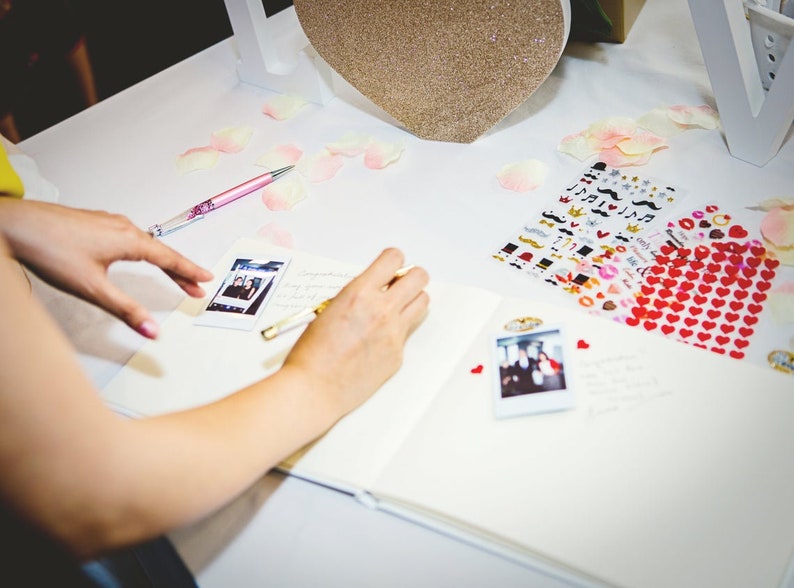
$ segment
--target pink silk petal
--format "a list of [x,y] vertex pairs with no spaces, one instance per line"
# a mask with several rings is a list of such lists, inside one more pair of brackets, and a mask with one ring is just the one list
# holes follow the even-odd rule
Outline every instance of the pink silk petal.
[[643,165],[650,161],[651,151],[636,155],[628,155],[616,146],[611,148],[603,150],[599,153],[599,160],[612,167],[620,168],[621,167]]
[[768,301],[769,307],[773,315],[778,322],[794,323],[794,282],[788,282],[770,291]]
[[249,127],[229,127],[212,133],[210,145],[219,151],[229,153],[235,153],[239,152],[246,147],[254,131]]
[[772,243],[765,243],[765,244],[770,255],[777,259],[782,265],[790,266],[794,266],[794,247],[777,248]]
[[592,146],[583,132],[570,135],[563,138],[557,148],[560,152],[565,153],[574,157],[581,161],[583,161],[598,153],[598,150]]
[[382,169],[395,162],[400,158],[404,149],[403,145],[399,143],[391,143],[372,140],[370,144],[367,148],[364,155],[364,163],[367,168],[372,169]]
[[671,137],[684,131],[687,127],[674,121],[669,114],[669,109],[666,107],[657,107],[639,118],[637,122],[639,127],[643,128],[659,136],[666,137]]
[[293,248],[294,244],[293,236],[288,230],[274,222],[272,222],[257,229],[257,235],[271,243],[280,246],[288,248]]
[[262,106],[262,113],[278,121],[292,118],[303,107],[307,104],[307,101],[297,96],[289,95],[279,95],[272,98]]
[[639,155],[657,150],[667,146],[666,141],[661,137],[649,132],[640,132],[631,137],[619,142],[616,146],[625,154],[630,156]]
[[325,145],[326,149],[331,153],[350,157],[358,155],[364,152],[373,140],[371,136],[352,132],[348,132],[342,137],[338,141]]
[[176,166],[179,172],[183,174],[202,169],[208,169],[212,167],[217,163],[219,156],[219,151],[209,146],[194,148],[189,149],[176,157]]
[[770,198],[762,201],[756,205],[748,208],[751,210],[756,210],[769,211],[775,208],[782,208],[788,210],[794,208],[794,199]]
[[255,162],[255,164],[266,168],[272,171],[287,166],[296,164],[303,155],[303,151],[295,145],[287,144],[277,146],[261,156]]
[[280,211],[291,210],[297,203],[306,198],[306,191],[303,184],[299,179],[293,177],[291,178],[283,178],[269,185],[262,190],[261,197],[262,201],[268,209],[275,211]]
[[760,227],[763,237],[777,247],[783,248],[794,247],[794,209],[778,208],[774,208],[767,213],[762,220]]
[[592,123],[585,132],[586,137],[591,141],[593,145],[600,149],[612,147],[618,142],[633,135],[637,127],[636,121],[627,117],[609,117]]
[[341,155],[332,154],[325,150],[308,158],[303,158],[297,165],[297,169],[301,175],[311,182],[316,183],[326,181],[334,177],[343,164],[343,159]]
[[502,187],[506,189],[518,192],[524,192],[535,189],[543,184],[547,175],[548,167],[544,162],[533,159],[506,165],[497,173],[497,178]]
[[718,128],[719,124],[719,114],[708,105],[693,106],[679,105],[669,106],[669,117],[676,123],[690,127],[698,127],[710,130]]

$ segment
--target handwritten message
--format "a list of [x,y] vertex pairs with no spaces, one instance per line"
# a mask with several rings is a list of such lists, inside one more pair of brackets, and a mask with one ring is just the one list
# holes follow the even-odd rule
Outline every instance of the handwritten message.
[[300,270],[293,272],[288,272],[280,284],[271,302],[271,308],[286,313],[295,312],[318,304],[323,301],[336,295],[356,274],[351,272],[341,271],[319,271]]
[[649,365],[643,360],[644,354],[621,353],[617,355],[588,358],[584,358],[578,364],[578,385],[586,396],[586,414],[589,419],[620,412],[638,410],[653,402],[672,395],[668,382],[654,371],[654,366]]

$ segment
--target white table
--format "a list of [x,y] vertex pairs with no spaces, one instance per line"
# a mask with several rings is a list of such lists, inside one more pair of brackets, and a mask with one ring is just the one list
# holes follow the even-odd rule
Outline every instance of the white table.
[[[227,40],[23,142],[20,147],[36,159],[43,175],[59,187],[61,204],[119,212],[144,228],[260,172],[253,161],[276,144],[294,143],[310,155],[351,130],[368,133],[383,141],[404,140],[406,149],[399,162],[379,172],[365,169],[360,159],[347,162],[334,180],[309,186],[309,196],[291,211],[271,212],[255,197],[244,199],[167,238],[169,244],[210,268],[237,238],[255,235],[259,228],[273,221],[293,234],[295,248],[363,265],[389,244],[403,248],[409,261],[426,267],[434,279],[484,286],[509,295],[548,296],[546,289],[491,262],[489,254],[530,216],[539,198],[564,186],[587,165],[555,150],[561,138],[607,116],[638,117],[656,106],[714,104],[686,0],[648,0],[625,44],[570,44],[552,75],[529,100],[471,146],[422,141],[394,127],[386,116],[350,88],[340,88],[339,95],[326,106],[308,105],[294,119],[278,122],[261,115],[260,108],[273,94],[237,81],[234,41]],[[209,520],[172,535],[202,586],[564,586],[568,583],[432,531],[364,507],[346,495],[296,479],[270,474],[240,499]],[[775,158],[762,169],[730,157],[720,132],[697,130],[671,138],[671,148],[658,153],[639,171],[684,186],[694,203],[714,199],[730,207],[794,193],[794,141],[788,140]],[[97,387],[104,386],[144,341],[124,326],[95,309],[37,284],[37,290],[75,343],[82,363]],[[159,272],[135,263],[113,266],[113,278],[163,320],[181,299],[181,292]],[[240,124],[255,129],[251,144],[239,154],[223,154],[215,168],[180,176],[173,159],[186,149],[208,144],[211,132]],[[532,157],[550,165],[544,187],[522,195],[499,187],[495,174],[503,165]],[[779,333],[779,346],[790,347],[794,328]]]

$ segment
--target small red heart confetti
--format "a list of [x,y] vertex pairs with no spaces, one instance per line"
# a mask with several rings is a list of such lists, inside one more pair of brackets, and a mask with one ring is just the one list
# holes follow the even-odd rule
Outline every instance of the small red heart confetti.
[[591,346],[585,340],[581,339],[580,338],[577,342],[577,348],[580,349],[587,349]]
[[478,364],[478,365],[470,370],[472,374],[478,374],[482,373],[483,369],[484,369],[482,364]]

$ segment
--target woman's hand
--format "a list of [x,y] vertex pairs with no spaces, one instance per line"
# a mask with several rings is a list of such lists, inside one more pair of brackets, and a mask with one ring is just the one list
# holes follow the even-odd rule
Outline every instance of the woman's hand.
[[41,202],[0,199],[0,230],[12,248],[14,256],[45,281],[58,288],[94,304],[119,318],[147,338],[156,338],[158,329],[149,312],[139,303],[124,293],[108,279],[107,270],[112,263],[120,260],[135,261],[146,261],[160,268],[190,296],[200,297],[205,294],[199,283],[212,279],[211,273],[193,263],[177,252],[135,226],[124,216],[98,211],[90,211]]
[[402,277],[395,280],[395,274],[405,261],[402,252],[391,248],[385,250],[363,273],[351,281],[307,328],[286,358],[284,368],[309,379],[307,388],[328,394],[322,399],[330,402],[340,416],[360,405],[397,371],[402,362],[404,346],[408,337],[422,321],[427,311],[429,298],[424,289],[429,280],[427,272],[421,268],[413,268]]

